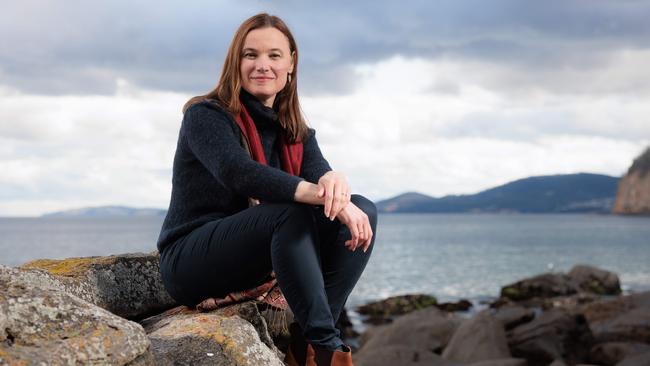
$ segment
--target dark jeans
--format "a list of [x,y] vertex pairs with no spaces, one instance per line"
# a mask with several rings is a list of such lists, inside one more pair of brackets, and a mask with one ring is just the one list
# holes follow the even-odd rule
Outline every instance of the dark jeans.
[[[345,248],[345,241],[352,238],[348,228],[337,219],[331,221],[325,217],[323,207],[294,202],[288,203],[263,203],[224,218],[209,222],[191,232],[163,250],[160,265],[164,285],[174,299],[188,306],[194,306],[208,297],[222,297],[231,292],[255,287],[265,281],[270,271],[274,270],[280,287],[306,338],[311,344],[333,349],[342,344],[339,332],[334,326],[348,297],[365,268],[374,246],[374,240],[367,252],[359,248],[353,252]],[[368,215],[373,232],[376,235],[377,214],[374,203],[360,195],[352,195],[351,201]]]

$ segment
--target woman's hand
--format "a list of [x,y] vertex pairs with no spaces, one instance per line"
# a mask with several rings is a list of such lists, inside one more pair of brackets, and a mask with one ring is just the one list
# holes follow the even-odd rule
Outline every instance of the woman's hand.
[[362,247],[364,252],[366,252],[372,241],[373,234],[368,217],[362,210],[352,203],[350,203],[342,210],[341,210],[337,217],[340,221],[348,227],[352,235],[351,239],[346,241],[345,244],[348,249],[355,251],[358,247]]
[[350,190],[345,176],[341,173],[333,171],[330,171],[326,173],[319,179],[318,184],[319,189],[318,196],[324,198],[324,213],[331,221],[350,203]]

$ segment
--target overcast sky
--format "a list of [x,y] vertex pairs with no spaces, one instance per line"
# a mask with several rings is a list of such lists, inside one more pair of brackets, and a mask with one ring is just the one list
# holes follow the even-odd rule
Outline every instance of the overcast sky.
[[434,196],[472,193],[527,176],[584,172],[621,176],[650,142],[650,72],[650,2],[617,0],[509,1],[411,1],[318,2],[288,1],[214,1],[172,2],[148,1],[23,1],[6,3],[0,15],[0,216],[29,216],[56,210],[107,204],[167,208],[170,199],[172,162],[182,116],[180,108],[189,97],[205,93],[215,86],[230,39],[242,20],[264,10],[284,18],[296,37],[300,53],[299,86],[302,106],[309,124],[316,129],[320,146],[333,168],[346,174],[354,191],[377,201],[411,190]]

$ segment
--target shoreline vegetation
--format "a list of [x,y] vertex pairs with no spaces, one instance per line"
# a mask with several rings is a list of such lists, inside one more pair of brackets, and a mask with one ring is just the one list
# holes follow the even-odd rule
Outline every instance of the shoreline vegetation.
[[[201,312],[177,305],[165,291],[158,272],[158,253],[135,253],[103,257],[90,257],[32,261],[19,267],[0,267],[0,364],[39,363],[100,363],[126,365],[218,364],[257,365],[281,365],[288,340],[287,325],[293,320],[290,312],[280,314],[264,307],[262,302],[250,301],[207,312]],[[650,292],[622,293],[618,274],[586,265],[576,265],[568,272],[542,273],[501,287],[500,294],[493,300],[484,302],[478,311],[468,299],[450,303],[439,303],[435,297],[423,294],[397,296],[362,305],[353,310],[362,315],[365,331],[358,335],[347,316],[342,316],[338,325],[347,342],[355,346],[354,365],[470,365],[477,366],[500,365],[641,365],[650,363]]]

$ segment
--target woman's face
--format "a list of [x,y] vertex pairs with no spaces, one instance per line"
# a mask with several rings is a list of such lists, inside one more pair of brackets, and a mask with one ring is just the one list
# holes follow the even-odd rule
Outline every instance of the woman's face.
[[293,72],[294,63],[293,58],[294,54],[290,50],[289,42],[286,36],[276,28],[268,27],[253,30],[248,33],[244,42],[240,67],[242,87],[251,94],[255,96],[266,106],[272,107],[276,94],[285,87],[287,80],[287,74]]

